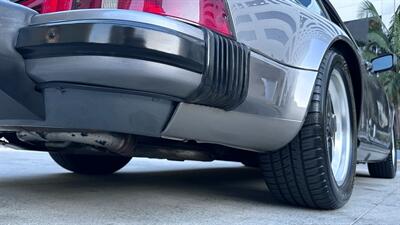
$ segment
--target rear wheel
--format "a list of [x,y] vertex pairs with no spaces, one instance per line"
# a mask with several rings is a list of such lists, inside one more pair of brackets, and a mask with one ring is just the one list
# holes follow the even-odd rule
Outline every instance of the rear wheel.
[[345,59],[337,52],[330,50],[326,54],[320,67],[313,94],[303,128],[290,144],[277,151],[265,153],[260,156],[260,166],[269,189],[275,196],[284,201],[297,205],[315,208],[328,209],[334,209],[343,206],[348,200],[352,193],[356,164],[356,125],[355,106],[350,75]]
[[371,177],[380,178],[393,178],[396,176],[397,168],[397,151],[395,145],[395,139],[394,132],[393,130],[392,135],[391,151],[385,161],[380,162],[376,163],[368,163],[368,169]]
[[110,174],[115,172],[119,170],[125,166],[132,158],[127,157],[115,156],[93,155],[68,154],[62,153],[57,153],[53,152],[49,153],[51,157],[57,164],[66,169],[75,173],[82,174]]
[[251,160],[247,161],[242,161],[242,164],[247,167],[257,168],[259,167],[259,163],[258,160]]

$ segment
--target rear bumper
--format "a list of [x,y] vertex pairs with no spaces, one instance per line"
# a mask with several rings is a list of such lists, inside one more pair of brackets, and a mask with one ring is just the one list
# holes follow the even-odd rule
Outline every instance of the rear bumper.
[[58,23],[51,23],[29,26],[21,29],[17,41],[16,50],[22,55],[25,60],[27,72],[32,79],[41,86],[47,86],[51,83],[71,83],[85,85],[118,88],[158,94],[184,99],[197,89],[201,82],[206,50],[204,40],[176,32],[168,29],[142,23],[110,20],[99,20],[95,21],[85,20],[77,20],[72,23],[68,22]]
[[116,132],[221,144],[256,151],[274,150],[288,143],[298,133],[306,112],[317,71],[300,70],[282,65],[251,51],[244,45],[211,32],[172,19],[150,14],[120,10],[87,10],[41,15],[23,7],[7,2],[0,2],[0,11],[7,11],[8,15],[0,15],[0,26],[6,28],[6,39],[0,39],[0,63],[7,65],[0,68],[0,104],[0,130],[7,131],[23,129],[88,130]]
[[[205,105],[225,109],[233,109],[243,102],[247,92],[249,50],[243,45],[212,32],[164,17],[138,12],[128,12],[129,14],[138,14],[134,21],[125,19],[110,18],[110,13],[119,12],[123,15],[127,13],[122,10],[95,10],[99,14],[93,18],[89,17],[94,10],[67,12],[68,19],[45,15],[34,16],[30,25],[21,29],[17,40],[16,49],[24,58],[28,75],[40,86],[52,84],[53,87],[59,83],[68,83],[126,89],[146,93],[161,95],[189,103]],[[164,27],[166,23],[174,24],[174,29]],[[146,15],[147,19],[141,18],[140,15]],[[52,14],[58,16],[63,13]]]

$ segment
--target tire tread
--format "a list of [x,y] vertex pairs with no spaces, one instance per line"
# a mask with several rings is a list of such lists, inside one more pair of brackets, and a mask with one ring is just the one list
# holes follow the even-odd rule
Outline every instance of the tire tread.
[[92,175],[96,174],[100,175],[101,174],[110,174],[115,172],[119,170],[127,164],[132,158],[127,157],[113,156],[91,155],[82,155],[61,153],[53,152],[48,153],[54,161],[63,168],[78,174],[92,174]]
[[[268,152],[260,155],[260,166],[269,190],[278,198],[289,203],[306,207],[326,209],[333,209],[341,207],[346,201],[338,201],[337,197],[333,194],[330,185],[332,185],[329,180],[330,167],[324,166],[324,150],[322,147],[324,138],[321,124],[322,118],[322,80],[323,72],[327,65],[327,59],[331,56],[327,55],[320,68],[312,95],[307,116],[306,116],[304,124],[301,130],[291,143],[278,151]],[[333,50],[332,52],[327,54],[334,54]]]

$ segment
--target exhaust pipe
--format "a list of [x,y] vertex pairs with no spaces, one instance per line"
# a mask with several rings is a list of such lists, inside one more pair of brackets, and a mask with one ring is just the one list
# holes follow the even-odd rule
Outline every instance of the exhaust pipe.
[[25,142],[64,142],[68,142],[84,144],[103,148],[109,150],[109,151],[123,156],[132,157],[134,153],[134,149],[136,144],[136,138],[131,135],[126,135],[106,133],[97,133],[75,132],[32,132],[22,131],[17,133],[18,139]]

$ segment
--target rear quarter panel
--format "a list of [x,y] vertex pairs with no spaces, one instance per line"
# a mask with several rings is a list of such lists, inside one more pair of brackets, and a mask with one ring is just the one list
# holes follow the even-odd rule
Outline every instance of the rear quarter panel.
[[295,67],[313,70],[317,70],[326,51],[336,39],[348,39],[347,35],[337,26],[330,21],[289,0],[228,0],[236,34],[238,41],[244,43],[253,49],[281,63]]

